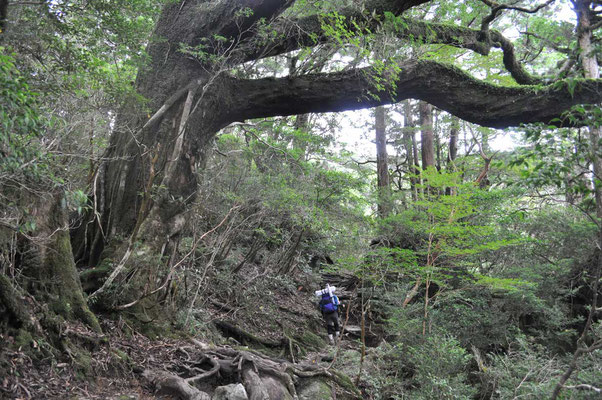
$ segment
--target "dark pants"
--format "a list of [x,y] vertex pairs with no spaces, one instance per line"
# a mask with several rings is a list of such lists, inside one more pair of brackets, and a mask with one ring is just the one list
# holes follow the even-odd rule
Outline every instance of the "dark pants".
[[329,335],[330,334],[335,334],[335,332],[339,332],[340,330],[338,314],[337,310],[333,312],[329,313],[323,313],[323,315],[324,321]]

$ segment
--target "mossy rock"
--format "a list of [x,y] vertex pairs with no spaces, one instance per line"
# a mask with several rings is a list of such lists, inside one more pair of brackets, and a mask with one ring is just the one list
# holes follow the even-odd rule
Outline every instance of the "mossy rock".
[[309,379],[306,379],[302,381],[297,389],[297,393],[300,400],[329,400],[333,398],[332,388],[329,385],[324,379],[318,378],[313,378]]
[[112,261],[107,259],[103,261],[100,265],[94,268],[87,269],[81,272],[80,273],[80,278],[83,290],[87,293],[91,293],[101,287],[103,282],[105,281],[110,274],[113,268]]

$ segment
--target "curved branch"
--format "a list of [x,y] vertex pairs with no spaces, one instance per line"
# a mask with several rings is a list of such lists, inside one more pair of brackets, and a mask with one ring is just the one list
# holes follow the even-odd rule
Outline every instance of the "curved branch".
[[[493,47],[503,50],[503,61],[505,67],[519,84],[533,84],[540,83],[541,79],[530,75],[519,62],[516,56],[513,44],[498,31],[488,31],[485,36],[481,30],[446,24],[435,23],[406,18],[402,18],[396,25],[394,35],[401,40],[414,40],[429,44],[442,44],[473,51],[482,55],[488,55]],[[314,15],[295,20],[282,20],[274,26],[275,33],[270,40],[259,43],[252,41],[246,44],[242,50],[244,54],[243,61],[274,56],[299,49],[329,42],[331,38],[325,34],[322,27],[323,17]],[[382,14],[394,11],[380,8],[378,14],[367,13],[356,10],[344,9],[337,13],[343,18],[340,22],[348,32],[358,35],[370,35],[382,25]],[[395,12],[403,13],[404,9],[399,9]]]
[[[382,90],[382,84],[375,84],[376,70],[369,68],[339,72],[272,79],[242,80],[231,78],[223,84],[233,95],[224,99],[229,110],[228,123],[248,119],[284,115],[291,115],[315,112],[333,112],[374,107],[379,105],[395,103],[410,98],[423,100],[465,120],[484,126],[502,128],[536,122],[551,123],[576,104],[595,104],[602,101],[602,79],[582,79],[573,91],[563,80],[547,86],[504,87],[477,80],[456,67],[432,61],[424,60],[398,66],[401,70],[387,92]],[[387,83],[393,81],[390,76],[383,78]],[[568,122],[553,122],[557,125],[568,125]]]
[[556,0],[549,0],[530,9],[524,7],[520,7],[504,4],[500,4],[496,2],[488,0],[480,0],[485,4],[491,8],[491,13],[482,20],[481,28],[485,33],[489,28],[489,24],[495,20],[500,14],[504,10],[510,10],[517,11],[530,14],[534,14],[545,7],[553,3]]
[[518,60],[512,42],[497,31],[492,31],[488,33],[491,40],[495,46],[501,48],[503,52],[503,62],[505,67],[511,74],[517,83],[525,85],[534,85],[542,82],[541,79],[531,76],[522,66]]
[[[314,14],[298,18],[281,18],[275,21],[270,27],[272,31],[270,37],[254,37],[245,44],[241,50],[243,62],[282,54],[305,47],[311,47],[331,41],[331,37],[325,34],[323,24],[328,21],[325,16],[318,14]],[[419,5],[430,2],[432,0],[372,0],[367,2],[362,9],[351,7],[346,7],[336,10],[337,16],[342,18],[336,22],[349,33],[359,35],[369,34],[381,26],[384,14],[389,13],[398,16],[410,9]]]

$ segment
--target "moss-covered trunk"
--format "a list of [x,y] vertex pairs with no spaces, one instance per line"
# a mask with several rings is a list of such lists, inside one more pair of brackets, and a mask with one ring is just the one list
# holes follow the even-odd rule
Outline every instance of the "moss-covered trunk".
[[100,327],[96,318],[89,309],[84,296],[78,273],[74,263],[68,228],[66,204],[63,194],[59,192],[35,202],[35,213],[36,229],[33,236],[21,237],[19,251],[21,255],[19,267],[22,271],[22,284],[27,290],[38,302],[48,305],[51,312],[62,317],[67,320],[79,320],[95,331],[100,332]]

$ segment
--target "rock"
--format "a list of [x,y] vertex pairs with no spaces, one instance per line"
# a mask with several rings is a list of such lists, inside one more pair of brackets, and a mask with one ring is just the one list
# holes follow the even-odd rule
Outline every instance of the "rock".
[[216,389],[212,398],[212,400],[249,400],[244,386],[240,383],[237,384],[230,384],[225,386],[221,386]]
[[303,382],[297,390],[299,400],[329,400],[333,398],[332,393],[331,387],[322,379],[316,378],[304,380]]
[[211,400],[249,400],[244,386],[240,383],[236,384],[232,384],[224,386],[217,387]]
[[359,336],[361,333],[361,327],[359,326],[351,325],[347,325],[345,328],[345,332],[346,332],[350,334]]
[[293,400],[293,398],[283,383],[283,382],[270,376],[262,376],[261,379],[263,385],[267,392],[269,399],[288,400]]

